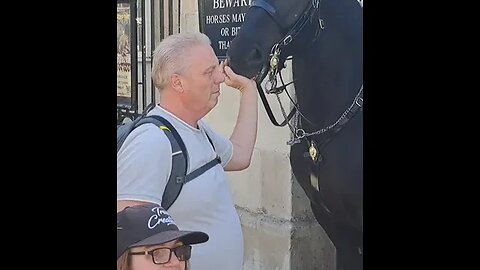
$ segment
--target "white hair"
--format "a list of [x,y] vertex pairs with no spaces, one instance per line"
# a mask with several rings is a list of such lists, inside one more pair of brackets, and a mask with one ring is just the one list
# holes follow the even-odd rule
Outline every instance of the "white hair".
[[211,42],[209,38],[205,34],[196,32],[198,33],[180,33],[168,36],[160,42],[154,52],[152,71],[152,79],[154,84],[160,91],[165,88],[171,75],[175,73],[181,73],[186,69],[188,64],[187,53],[188,49],[200,45],[206,45],[210,46]]

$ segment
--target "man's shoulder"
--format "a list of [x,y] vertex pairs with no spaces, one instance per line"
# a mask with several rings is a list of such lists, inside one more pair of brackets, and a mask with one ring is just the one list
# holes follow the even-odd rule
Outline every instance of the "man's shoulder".
[[143,149],[158,150],[167,150],[167,148],[171,149],[170,144],[168,138],[163,130],[152,123],[146,123],[139,126],[132,131],[125,140],[122,148],[129,149],[135,148],[137,150]]

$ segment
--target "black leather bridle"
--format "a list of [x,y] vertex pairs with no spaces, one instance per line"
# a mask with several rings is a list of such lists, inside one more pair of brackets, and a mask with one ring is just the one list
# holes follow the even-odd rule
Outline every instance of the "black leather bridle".
[[[270,60],[264,64],[261,70],[257,75],[255,80],[263,104],[272,123],[276,126],[285,126],[295,114],[301,117],[311,123],[300,111],[297,104],[290,96],[287,90],[286,92],[294,106],[287,116],[285,112],[278,96],[292,82],[285,84],[283,81],[280,70],[284,68],[284,63],[290,55],[294,54],[294,49],[301,47],[309,46],[317,40],[322,29],[324,29],[323,21],[320,17],[320,5],[321,0],[312,0],[310,5],[308,5],[302,15],[282,39],[271,47]],[[294,137],[286,144],[291,145],[300,142],[301,139],[316,135],[322,134],[330,130],[332,131],[329,136],[325,137],[319,145],[320,147],[324,146],[330,141],[334,134],[338,133],[352,117],[362,110],[363,106],[363,85],[362,85],[352,103],[333,124],[313,132],[309,133],[295,123],[293,128],[289,125]],[[269,78],[265,86],[269,85],[265,91],[270,94],[276,94],[285,120],[279,124],[276,120],[265,96],[261,83],[268,74]],[[271,4],[264,0],[252,0],[250,8],[256,7],[261,8],[268,13],[278,26],[282,32],[286,32],[286,28],[278,14],[276,9]],[[317,152],[318,147],[312,140],[310,150]],[[278,74],[283,85],[279,87],[276,86],[277,82],[277,76]],[[310,154],[315,163],[317,159]],[[311,37],[314,31],[314,38]],[[309,40],[309,42],[304,41]]]
[[[250,8],[261,8],[270,15],[270,16],[276,23],[282,32],[287,32],[281,40],[272,46],[270,56],[270,61],[265,63],[255,79],[262,102],[271,121],[276,126],[283,126],[287,124],[296,112],[297,106],[294,107],[287,116],[282,108],[282,112],[285,118],[283,122],[279,124],[273,114],[270,106],[262,89],[261,83],[268,73],[269,78],[267,82],[268,86],[265,92],[272,94],[276,94],[280,103],[278,95],[286,89],[286,86],[290,85],[293,81],[285,85],[279,71],[284,68],[284,64],[288,56],[292,54],[296,43],[299,39],[299,35],[306,35],[311,36],[312,27],[315,32],[315,37],[311,42],[313,43],[318,37],[320,30],[323,26],[320,19],[316,20],[319,16],[319,0],[312,0],[312,4],[307,6],[301,17],[297,21],[288,31],[287,28],[279,17],[276,9],[271,4],[264,0],[252,0]],[[276,78],[278,73],[283,85],[279,87],[276,87],[277,82]]]

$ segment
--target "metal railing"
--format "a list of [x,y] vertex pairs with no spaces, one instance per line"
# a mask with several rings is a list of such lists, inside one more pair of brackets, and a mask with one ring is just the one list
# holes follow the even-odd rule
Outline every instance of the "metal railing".
[[164,37],[179,32],[180,26],[180,0],[117,0],[117,4],[125,3],[130,5],[130,35],[131,79],[130,96],[120,96],[117,89],[117,124],[134,119],[140,115],[148,104],[158,101],[158,94],[151,79],[151,68],[154,48]]

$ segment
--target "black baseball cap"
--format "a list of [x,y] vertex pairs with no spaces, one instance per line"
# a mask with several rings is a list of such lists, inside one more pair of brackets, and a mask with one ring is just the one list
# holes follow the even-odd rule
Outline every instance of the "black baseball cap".
[[186,245],[202,243],[207,241],[209,237],[206,233],[197,231],[180,231],[170,215],[160,206],[156,204],[149,203],[147,204],[128,207],[117,213],[117,260],[127,249],[132,247],[158,245],[178,239]]

